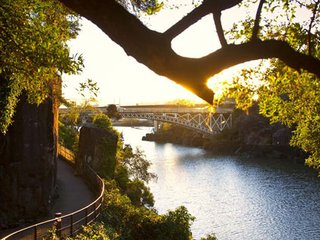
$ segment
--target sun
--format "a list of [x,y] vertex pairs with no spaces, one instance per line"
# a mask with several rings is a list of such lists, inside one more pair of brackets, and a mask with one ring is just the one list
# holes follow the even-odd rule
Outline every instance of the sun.
[[[254,60],[255,61],[250,61],[240,64],[237,65],[224,70],[219,73],[208,79],[207,83],[207,87],[213,91],[214,93],[214,100],[221,100],[221,98],[225,96],[226,91],[233,86],[234,82],[235,79],[241,75],[241,71],[244,69],[248,69],[255,68],[259,66],[260,61]],[[260,79],[245,79],[245,81],[252,82],[255,84],[261,84],[259,80]]]
[[208,79],[207,83],[207,87],[213,91],[214,93],[214,99],[216,100],[220,100],[224,95],[227,90],[231,85],[233,81],[232,80],[236,73],[233,71],[228,69],[219,73]]

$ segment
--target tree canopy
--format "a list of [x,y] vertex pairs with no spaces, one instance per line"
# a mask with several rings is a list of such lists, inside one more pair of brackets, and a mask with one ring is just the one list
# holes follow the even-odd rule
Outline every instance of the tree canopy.
[[8,127],[11,123],[15,111],[15,107],[22,93],[26,93],[30,103],[40,104],[45,99],[53,94],[54,84],[59,84],[61,73],[76,73],[81,70],[82,62],[81,56],[70,56],[67,41],[72,38],[76,37],[79,28],[78,17],[56,0],[43,1],[41,0],[1,0],[0,9],[0,107],[1,111],[0,120],[0,132],[6,132]]

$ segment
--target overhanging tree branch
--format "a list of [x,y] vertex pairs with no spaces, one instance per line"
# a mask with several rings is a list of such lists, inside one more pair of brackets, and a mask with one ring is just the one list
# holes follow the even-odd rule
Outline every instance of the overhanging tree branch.
[[215,25],[219,40],[222,47],[227,46],[227,41],[226,41],[224,33],[221,22],[221,12],[217,12],[215,13],[214,11],[213,16]]
[[312,42],[311,37],[312,33],[311,32],[316,16],[318,7],[320,3],[320,0],[318,0],[315,4],[313,9],[312,12],[312,16],[310,20],[309,29],[308,27],[307,41],[308,49],[308,53],[311,57],[312,53]]
[[266,0],[260,0],[257,11],[255,18],[253,30],[251,40],[253,40],[253,41],[258,39],[258,36],[260,28],[260,23],[262,8],[265,1]]
[[207,79],[223,70],[235,65],[252,60],[272,58],[277,58],[281,60],[289,66],[299,71],[303,69],[315,74],[320,78],[320,60],[313,57],[305,55],[296,51],[285,42],[277,40],[257,41],[253,41],[238,45],[228,45],[202,58],[188,58],[177,55],[172,49],[170,41],[166,35],[148,29],[136,18],[130,14],[113,0],[104,1],[98,0],[87,1],[85,0],[60,0],[72,9],[93,22],[125,50],[128,55],[132,56],[139,62],[148,67],[159,75],[165,76],[192,91],[207,102],[212,103],[213,97],[213,92],[206,85]]
[[[177,36],[193,24],[195,23],[203,17],[211,13],[211,10],[207,8],[207,4],[204,3],[202,4],[184,17],[178,22],[165,31],[164,34],[169,40],[171,40]],[[205,2],[208,3],[208,1]]]
[[213,53],[201,59],[201,61],[208,62],[214,62],[214,66],[210,66],[215,69],[210,71],[210,67],[206,65],[200,66],[205,71],[213,75],[217,73],[222,70],[241,63],[248,61],[262,59],[278,58],[290,67],[299,71],[303,69],[308,71],[320,77],[320,63],[319,59],[300,53],[296,51],[287,43],[283,41],[277,40],[266,40],[264,41],[257,41],[245,43],[238,45],[229,45],[225,48],[220,49]]
[[164,33],[168,39],[172,40],[175,37],[181,33],[193,24],[195,23],[203,17],[211,13],[215,12],[217,13],[230,8],[238,4],[244,0],[214,0],[216,1],[209,0],[205,0],[201,5],[188,14],[178,22],[171,27],[166,31]]

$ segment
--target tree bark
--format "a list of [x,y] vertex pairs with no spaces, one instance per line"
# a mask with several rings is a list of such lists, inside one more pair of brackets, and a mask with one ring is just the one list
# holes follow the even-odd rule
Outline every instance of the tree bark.
[[177,23],[164,33],[160,33],[149,29],[145,26],[134,16],[129,13],[121,6],[112,0],[93,0],[89,1],[83,0],[59,0],[65,5],[94,23],[114,41],[120,45],[126,53],[155,72],[160,75],[165,76],[190,90],[209,103],[212,103],[213,97],[213,92],[206,85],[208,78],[231,66],[252,60],[272,58],[277,58],[281,60],[289,66],[299,71],[303,69],[320,77],[320,63],[319,59],[297,52],[286,43],[282,41],[272,40],[251,42],[238,45],[228,45],[208,55],[201,58],[188,58],[177,55],[171,48],[171,41],[173,37],[178,35],[185,29],[197,21],[203,16],[212,12],[226,9],[233,6],[242,0],[218,1],[206,1],[201,5],[188,14],[188,16]]

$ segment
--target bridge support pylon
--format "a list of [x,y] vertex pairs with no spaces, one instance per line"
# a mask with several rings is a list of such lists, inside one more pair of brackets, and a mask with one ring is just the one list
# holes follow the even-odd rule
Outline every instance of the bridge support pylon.
[[154,122],[154,132],[157,132],[158,130],[158,122],[156,119]]

